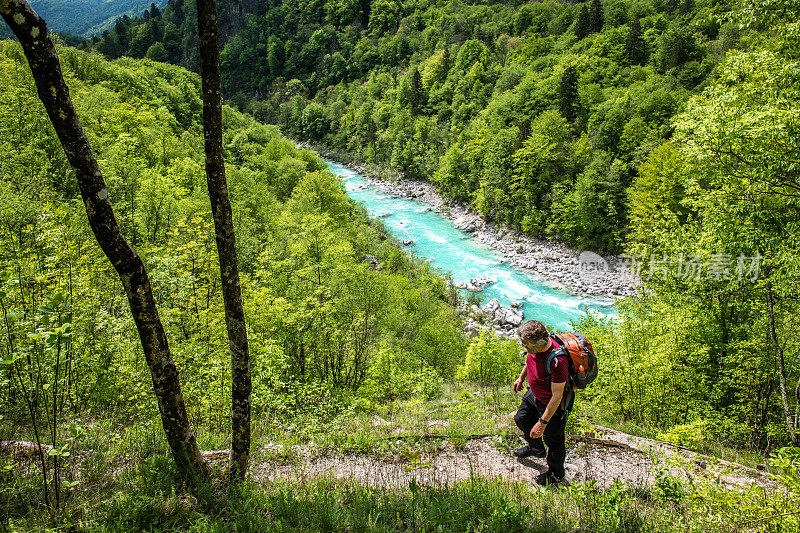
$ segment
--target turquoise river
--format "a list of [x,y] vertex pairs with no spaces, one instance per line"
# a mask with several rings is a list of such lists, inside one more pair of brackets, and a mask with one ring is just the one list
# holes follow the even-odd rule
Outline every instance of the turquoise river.
[[427,205],[417,200],[390,196],[371,184],[356,172],[340,164],[327,161],[331,171],[340,177],[349,196],[356,201],[362,203],[373,218],[389,213],[381,218],[388,231],[399,240],[410,240],[414,244],[405,248],[417,257],[429,261],[440,273],[450,273],[454,282],[468,282],[472,277],[484,276],[496,281],[480,292],[482,303],[496,297],[502,305],[508,306],[513,302],[522,302],[521,308],[526,319],[538,319],[558,329],[570,329],[570,319],[579,317],[589,311],[609,315],[616,315],[611,299],[577,296],[551,286],[540,277],[502,261],[502,255],[456,227],[447,217],[428,209]]

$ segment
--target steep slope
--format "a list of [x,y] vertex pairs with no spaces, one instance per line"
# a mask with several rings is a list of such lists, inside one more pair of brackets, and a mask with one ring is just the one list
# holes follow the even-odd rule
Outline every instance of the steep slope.
[[30,5],[48,22],[48,27],[55,31],[65,32],[88,37],[103,31],[119,17],[126,15],[133,17],[140,16],[153,5],[160,8],[167,4],[167,0],[31,0]]

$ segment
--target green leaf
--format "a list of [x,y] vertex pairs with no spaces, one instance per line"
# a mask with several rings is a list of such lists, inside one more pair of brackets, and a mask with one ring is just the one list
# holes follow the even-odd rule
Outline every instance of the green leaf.
[[85,430],[84,428],[73,423],[69,427],[69,431],[71,436],[76,439],[81,437],[85,434]]
[[63,324],[62,325],[59,329],[60,333],[63,337],[68,338],[72,336],[73,334],[74,325],[68,322]]
[[57,292],[50,300],[49,305],[53,308],[55,308],[62,304],[65,300],[65,298],[61,292]]
[[9,365],[9,366],[13,364],[23,356],[18,354],[17,355],[11,354],[13,353],[7,353],[9,354],[4,354],[3,358],[0,362],[1,363],[5,365]]

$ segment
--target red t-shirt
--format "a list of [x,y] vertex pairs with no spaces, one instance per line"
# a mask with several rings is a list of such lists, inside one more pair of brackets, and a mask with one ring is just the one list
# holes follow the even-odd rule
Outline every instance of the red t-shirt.
[[566,355],[559,356],[554,359],[552,363],[551,370],[552,374],[548,377],[545,367],[545,363],[547,358],[553,350],[557,350],[562,347],[551,336],[552,344],[549,350],[540,354],[532,354],[528,353],[526,358],[527,368],[527,374],[530,388],[533,395],[541,402],[547,404],[552,397],[551,383],[562,383],[567,381],[569,377],[569,363]]

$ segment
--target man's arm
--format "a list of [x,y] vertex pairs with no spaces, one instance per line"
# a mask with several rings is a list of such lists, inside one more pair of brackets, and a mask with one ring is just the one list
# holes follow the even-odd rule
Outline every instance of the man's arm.
[[519,392],[523,387],[523,383],[527,376],[527,361],[523,364],[523,368],[518,379],[514,383],[512,386],[513,392]]
[[[566,382],[562,382],[560,383],[551,383],[551,388],[552,396],[546,407],[545,413],[539,419],[549,422],[559,407],[564,394]],[[539,421],[532,428],[530,436],[533,438],[541,437],[544,432],[546,425]]]

